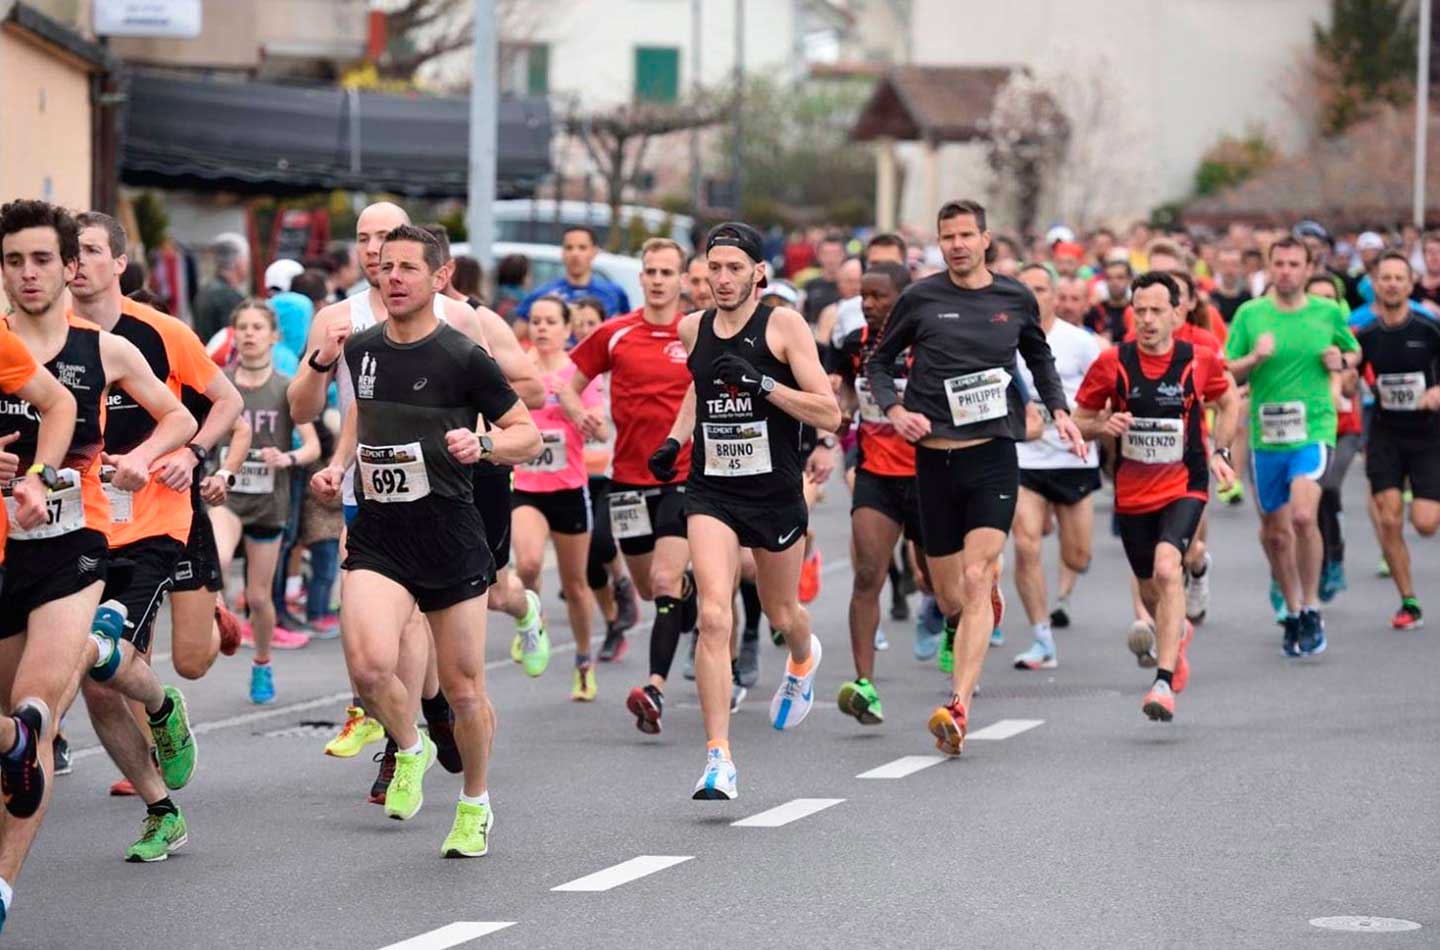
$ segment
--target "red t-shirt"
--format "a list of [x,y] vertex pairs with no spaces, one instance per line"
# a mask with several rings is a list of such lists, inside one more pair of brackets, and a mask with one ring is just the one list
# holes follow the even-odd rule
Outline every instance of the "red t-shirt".
[[[645,322],[641,309],[606,321],[569,354],[581,374],[593,379],[606,372],[610,372],[611,415],[617,428],[612,478],[619,484],[651,486],[660,484],[649,471],[648,460],[665,439],[677,416],[693,377],[686,364],[687,353],[678,336],[679,314],[668,326]],[[676,479],[670,484],[683,484],[688,476],[691,452],[682,450],[676,464]]]
[[[1176,499],[1189,497],[1204,501],[1209,494],[1189,490],[1189,469],[1183,461],[1172,464],[1124,464],[1117,468],[1115,511],[1124,514],[1141,514],[1157,511]],[[1109,406],[1114,411],[1124,411],[1124,406],[1114,405],[1120,366],[1118,346],[1102,352],[1087,372],[1075,399],[1077,406],[1098,412]],[[1195,345],[1193,361],[1194,390],[1206,404],[1218,399],[1230,388],[1224,364],[1215,351]],[[1173,348],[1167,353],[1158,357],[1139,350],[1141,369],[1147,379],[1156,380],[1164,378],[1174,352]],[[1204,405],[1192,405],[1186,411],[1203,413]]]

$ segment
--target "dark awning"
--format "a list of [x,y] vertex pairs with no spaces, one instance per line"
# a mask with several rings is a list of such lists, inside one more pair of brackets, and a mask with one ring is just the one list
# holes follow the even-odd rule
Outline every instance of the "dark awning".
[[[429,197],[464,197],[468,188],[468,102],[465,98],[351,93],[337,88],[191,79],[138,73],[130,77],[120,175],[125,184],[273,194],[339,189]],[[550,112],[544,99],[505,99],[499,103],[497,178],[498,197],[525,196],[549,171]],[[352,128],[358,125],[359,149],[352,150]]]

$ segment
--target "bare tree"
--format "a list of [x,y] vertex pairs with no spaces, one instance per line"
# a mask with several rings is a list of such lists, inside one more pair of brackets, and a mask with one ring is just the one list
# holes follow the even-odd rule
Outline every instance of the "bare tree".
[[1070,131],[1064,116],[1043,84],[1027,72],[1017,70],[996,94],[985,128],[988,136],[987,149],[989,163],[995,174],[991,203],[1005,212],[1000,217],[1011,221],[1022,234],[1032,233],[1037,224],[1045,190],[1059,172]]
[[[445,69],[471,47],[474,24],[472,0],[376,0],[376,8],[385,15],[387,45],[378,67],[381,78],[411,80],[422,70],[432,73],[440,86],[465,86],[470,78],[468,68]],[[545,0],[496,0],[497,33],[500,38],[498,68],[503,76],[533,34],[547,6]]]

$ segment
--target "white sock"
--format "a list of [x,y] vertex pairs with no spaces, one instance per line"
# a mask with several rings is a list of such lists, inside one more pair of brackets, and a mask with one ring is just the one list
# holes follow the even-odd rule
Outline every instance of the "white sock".
[[1033,634],[1035,638],[1048,644],[1053,643],[1053,635],[1050,623],[1046,622],[1042,622],[1034,625],[1033,630]]
[[459,802],[471,805],[482,805],[489,806],[490,802],[490,798],[488,790],[477,796],[469,796],[462,792],[459,796]]
[[104,666],[111,657],[112,653],[119,645],[108,637],[93,634],[89,635],[97,647],[97,658],[93,666],[98,667]]
[[13,899],[13,890],[8,881],[0,877],[0,902],[2,902],[7,912],[11,906]]
[[408,748],[397,748],[397,752],[411,755],[423,753],[423,742],[418,737],[413,746]]
[[290,576],[286,577],[285,592],[286,599],[292,599],[298,596],[301,590],[301,576]]

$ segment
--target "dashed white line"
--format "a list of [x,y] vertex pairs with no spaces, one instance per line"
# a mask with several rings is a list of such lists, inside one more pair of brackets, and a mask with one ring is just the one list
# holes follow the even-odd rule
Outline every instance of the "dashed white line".
[[976,731],[968,733],[967,740],[1003,740],[1013,737],[1043,724],[1044,720],[1014,719],[1003,719]]
[[642,855],[637,857],[553,888],[556,892],[603,892],[684,862],[692,860],[693,856]]
[[444,950],[513,926],[515,922],[477,922],[472,921],[452,923],[432,931],[386,946],[380,950]]
[[782,826],[842,803],[845,799],[815,798],[799,798],[757,814],[731,823],[735,827],[759,827],[770,828]]
[[945,760],[945,757],[936,755],[908,755],[856,775],[856,779],[900,779]]

